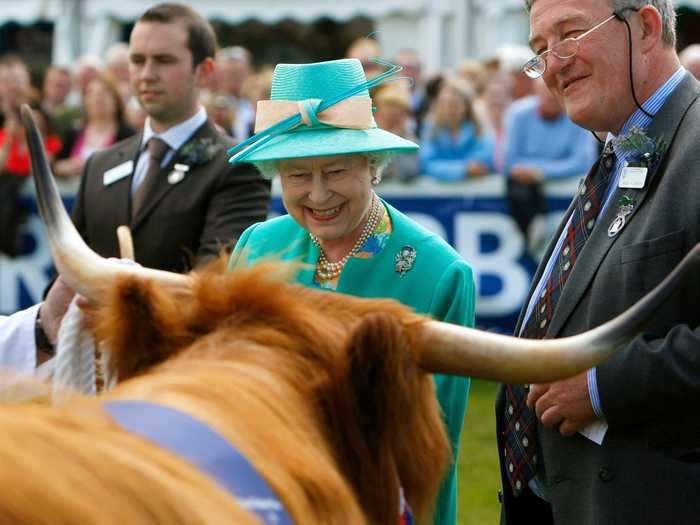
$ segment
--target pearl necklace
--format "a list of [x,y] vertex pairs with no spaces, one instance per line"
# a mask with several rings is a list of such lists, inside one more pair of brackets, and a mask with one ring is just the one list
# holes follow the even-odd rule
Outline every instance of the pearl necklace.
[[318,276],[321,280],[332,280],[339,276],[348,260],[352,257],[359,251],[376,228],[384,214],[384,207],[373,193],[371,209],[367,220],[358,239],[350,251],[342,258],[336,262],[329,262],[321,247],[319,239],[313,234],[309,233],[311,239],[314,244],[319,247],[320,251],[316,272]]

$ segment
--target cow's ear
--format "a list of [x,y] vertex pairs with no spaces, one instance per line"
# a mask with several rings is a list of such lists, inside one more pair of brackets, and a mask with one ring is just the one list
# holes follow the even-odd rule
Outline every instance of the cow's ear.
[[366,315],[352,331],[344,352],[345,364],[341,373],[333,381],[333,394],[327,411],[337,448],[343,461],[343,466],[357,493],[371,523],[396,523],[399,506],[399,486],[403,488],[408,500],[418,515],[429,513],[449,458],[449,446],[435,396],[431,377],[419,369],[410,350],[411,341],[405,330],[405,325],[394,315],[379,312]]
[[149,368],[164,361],[186,345],[189,335],[186,331],[187,324],[184,318],[187,308],[172,294],[158,287],[155,283],[131,278],[123,278],[112,287],[104,304],[98,310],[96,316],[96,334],[99,341],[104,341],[112,355],[112,365],[121,381],[143,372]]

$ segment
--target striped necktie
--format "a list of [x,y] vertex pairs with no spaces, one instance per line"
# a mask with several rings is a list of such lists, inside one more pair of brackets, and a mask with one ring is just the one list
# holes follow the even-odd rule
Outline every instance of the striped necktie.
[[132,199],[132,219],[135,217],[143,205],[147,197],[158,182],[158,178],[161,168],[161,162],[170,148],[166,142],[157,137],[152,137],[149,141],[147,146],[149,153],[149,162],[145,176],[136,190]]
[[[551,255],[556,259],[545,285],[521,333],[524,338],[541,339],[545,336],[563,288],[571,272],[594,228],[616,160],[610,142],[606,147],[597,166],[592,169],[579,187],[571,220],[567,229],[565,238],[559,252]],[[526,400],[529,387],[520,385],[506,385],[506,407],[504,415],[504,455],[506,462],[506,470],[513,492],[517,496],[536,473],[537,457],[537,422],[534,412],[526,406]]]

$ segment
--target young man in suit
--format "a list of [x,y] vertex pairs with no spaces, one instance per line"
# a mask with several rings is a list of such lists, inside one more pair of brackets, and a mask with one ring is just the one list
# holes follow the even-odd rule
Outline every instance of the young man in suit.
[[[700,84],[680,66],[675,50],[675,14],[671,0],[528,0],[531,27],[530,44],[536,56],[523,69],[532,77],[541,76],[574,122],[589,130],[608,133],[604,154],[583,182],[538,268],[515,331],[519,336],[534,338],[564,337],[586,331],[621,313],[662,280],[700,238],[700,178],[696,175],[700,162]],[[699,277],[692,277],[662,308],[640,336],[603,365],[567,380],[545,385],[503,385],[497,398],[497,426],[503,488],[502,523],[588,525],[684,524],[697,522],[700,504],[696,494],[700,481],[700,421],[696,407],[700,401],[700,311],[695,307],[700,289]]]
[[88,244],[102,256],[118,256],[116,228],[124,223],[132,229],[136,260],[144,266],[175,271],[185,271],[219,254],[222,248],[231,246],[245,228],[266,218],[270,195],[270,184],[250,165],[230,166],[226,152],[233,144],[215,129],[199,102],[199,89],[213,73],[216,39],[210,24],[188,7],[180,4],[160,4],[146,11],[135,24],[129,43],[129,70],[132,91],[147,115],[143,132],[95,154],[87,161],[73,213],[74,222]]

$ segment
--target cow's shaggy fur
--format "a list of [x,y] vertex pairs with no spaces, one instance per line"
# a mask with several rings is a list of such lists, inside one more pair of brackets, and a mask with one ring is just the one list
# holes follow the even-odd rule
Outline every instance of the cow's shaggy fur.
[[[400,485],[417,515],[427,518],[449,460],[449,447],[430,377],[418,368],[416,356],[421,350],[420,317],[394,301],[360,299],[287,284],[290,268],[271,263],[226,273],[220,262],[195,277],[192,295],[176,296],[151,284],[128,279],[118,282],[97,314],[97,335],[109,345],[121,383],[104,398],[145,400],[174,407],[205,421],[244,453],[276,491],[297,524],[329,524],[397,523]],[[100,411],[99,400],[77,399],[62,407],[7,407],[0,410],[0,486],[21,486],[21,491],[0,491],[0,521],[18,523],[146,523],[210,523],[222,522],[247,524],[234,500],[180,459],[121,430]],[[52,500],[52,507],[18,502],[17,493],[26,490]]]

